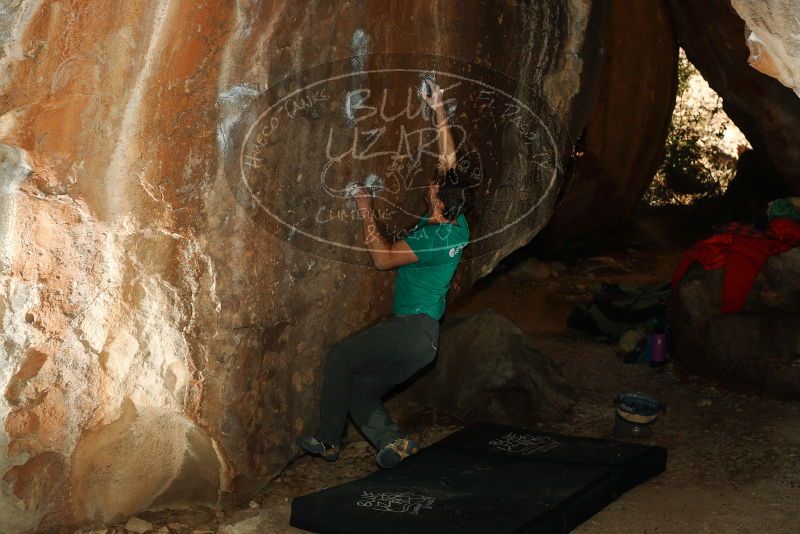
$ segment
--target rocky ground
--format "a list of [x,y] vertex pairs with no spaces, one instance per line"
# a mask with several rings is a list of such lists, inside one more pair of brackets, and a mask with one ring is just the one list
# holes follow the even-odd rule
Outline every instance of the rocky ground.
[[[711,382],[672,365],[660,369],[620,363],[614,347],[565,328],[565,317],[573,305],[590,297],[585,287],[595,280],[657,282],[667,280],[681,248],[708,230],[707,220],[661,213],[644,217],[622,234],[552,247],[538,245],[511,258],[506,266],[480,282],[473,292],[450,308],[450,313],[471,313],[489,306],[510,318],[535,340],[540,349],[561,364],[576,393],[578,403],[565,422],[540,426],[549,431],[610,438],[613,419],[611,401],[619,391],[644,391],[667,403],[667,414],[656,422],[651,442],[669,450],[668,471],[629,492],[578,528],[576,533],[779,533],[797,533],[800,523],[800,405],[761,398],[741,385]],[[341,460],[333,464],[302,455],[244,509],[215,511],[203,508],[142,514],[139,518],[155,532],[204,533],[299,532],[288,526],[291,498],[357,478],[377,469],[371,447],[356,438],[345,446]],[[400,420],[427,444],[460,428],[461,422],[421,406],[394,400],[389,405]],[[128,529],[141,532],[148,527],[142,523]],[[124,533],[123,524],[106,531]]]

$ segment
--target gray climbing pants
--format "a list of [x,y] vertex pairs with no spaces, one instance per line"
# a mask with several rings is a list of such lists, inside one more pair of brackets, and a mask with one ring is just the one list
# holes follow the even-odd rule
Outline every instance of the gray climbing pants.
[[324,369],[320,411],[320,425],[316,437],[323,442],[336,445],[340,443],[348,412],[356,425],[375,447],[380,449],[395,439],[408,435],[399,428],[386,411],[381,398],[394,386],[411,377],[414,373],[434,360],[438,346],[439,321],[426,314],[410,315],[392,315],[387,319],[339,342],[329,350]]

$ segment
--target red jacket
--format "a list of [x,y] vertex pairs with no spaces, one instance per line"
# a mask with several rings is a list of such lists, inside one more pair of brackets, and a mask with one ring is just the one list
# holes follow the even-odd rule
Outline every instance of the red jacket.
[[696,243],[685,251],[674,272],[671,286],[675,289],[683,276],[695,261],[707,270],[725,267],[721,312],[726,313],[739,311],[745,304],[747,297],[756,277],[765,264],[769,256],[782,253],[800,244],[800,224],[789,218],[777,218],[770,221],[767,232],[760,232],[748,227],[734,223],[721,228],[719,232],[707,239]]

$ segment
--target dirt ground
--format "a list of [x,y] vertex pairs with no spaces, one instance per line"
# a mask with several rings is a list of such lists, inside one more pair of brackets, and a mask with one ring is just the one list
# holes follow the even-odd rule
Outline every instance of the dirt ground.
[[[630,491],[574,531],[580,534],[628,533],[693,534],[800,533],[800,404],[760,398],[742,385],[717,383],[694,375],[674,364],[658,369],[640,365],[624,365],[615,354],[615,347],[565,327],[565,316],[576,303],[590,299],[586,287],[595,280],[612,281],[661,282],[668,280],[681,249],[708,231],[708,222],[694,215],[687,217],[658,213],[642,217],[623,234],[553,246],[537,245],[515,255],[509,264],[534,255],[543,262],[539,279],[513,280],[502,267],[478,284],[474,290],[450,307],[449,314],[465,314],[489,307],[513,320],[534,340],[540,349],[561,364],[577,395],[575,408],[566,421],[539,427],[543,430],[598,437],[611,437],[613,397],[623,391],[644,391],[667,404],[667,413],[654,424],[654,436],[646,442],[668,448],[667,472]],[[296,460],[244,510],[214,511],[203,508],[140,515],[163,532],[240,532],[225,526],[248,520],[260,532],[301,532],[288,526],[291,498],[348,481],[377,469],[373,451],[364,441],[347,442],[340,460],[333,464],[303,455]],[[401,422],[428,445],[460,428],[460,422],[421,406],[394,400],[388,404]]]

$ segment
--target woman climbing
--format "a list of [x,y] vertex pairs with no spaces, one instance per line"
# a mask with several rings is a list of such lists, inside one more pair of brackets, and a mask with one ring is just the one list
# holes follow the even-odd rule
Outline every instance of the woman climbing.
[[361,187],[356,194],[356,204],[363,222],[365,242],[375,267],[382,270],[397,268],[392,313],[388,319],[337,343],[328,353],[324,371],[320,407],[320,425],[315,435],[301,435],[296,442],[302,449],[332,462],[339,458],[342,434],[348,414],[377,450],[376,461],[383,468],[393,467],[405,458],[420,451],[420,443],[410,438],[389,416],[381,399],[388,391],[434,360],[438,347],[439,321],[444,312],[446,295],[464,248],[469,243],[469,229],[464,214],[471,205],[471,191],[465,180],[460,180],[456,171],[457,155],[443,103],[443,89],[426,79],[420,95],[435,114],[439,159],[436,174],[425,189],[427,212],[406,238],[391,244],[377,227],[370,191]]

